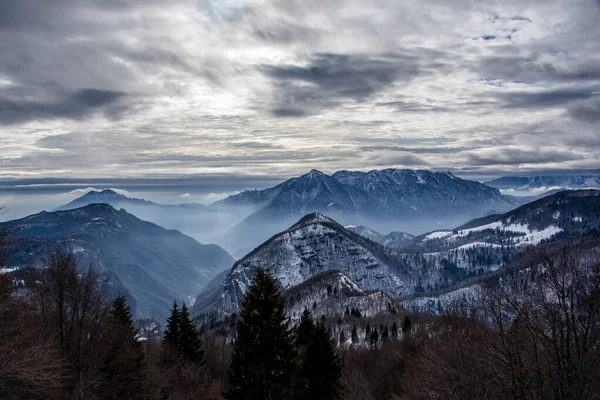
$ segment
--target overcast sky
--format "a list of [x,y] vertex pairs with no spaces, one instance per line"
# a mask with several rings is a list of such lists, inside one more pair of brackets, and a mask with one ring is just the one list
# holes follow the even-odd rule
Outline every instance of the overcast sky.
[[466,0],[392,1],[370,0],[168,0],[0,0],[0,178],[138,178],[208,174],[292,177],[316,168],[329,172],[341,169],[368,169],[391,167],[450,169],[459,175],[503,175],[539,170],[600,169],[600,0],[484,1]]

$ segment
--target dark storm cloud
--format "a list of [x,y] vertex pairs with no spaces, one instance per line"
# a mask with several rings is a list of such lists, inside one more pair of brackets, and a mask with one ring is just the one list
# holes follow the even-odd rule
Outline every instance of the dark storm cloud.
[[571,102],[578,100],[584,100],[595,96],[593,88],[578,88],[576,89],[563,89],[549,90],[538,92],[510,92],[497,94],[497,97],[505,102],[504,108],[546,108],[550,107],[563,106]]
[[106,91],[94,89],[83,89],[74,93],[59,95],[54,94],[53,99],[45,102],[41,101],[33,101],[22,99],[14,100],[0,96],[0,124],[9,125],[34,120],[49,120],[61,118],[76,119],[81,119],[86,117],[100,109],[104,109],[105,114],[116,116],[124,110],[123,106],[114,107],[119,100],[125,96],[125,93],[113,91]]
[[418,76],[422,72],[417,59],[411,56],[387,54],[376,56],[325,53],[314,55],[308,58],[306,65],[264,65],[261,70],[274,81],[278,99],[278,106],[274,108],[273,113],[278,116],[299,116],[311,111],[320,107],[332,107],[347,99],[363,102],[373,95],[383,90],[397,81],[407,82]]

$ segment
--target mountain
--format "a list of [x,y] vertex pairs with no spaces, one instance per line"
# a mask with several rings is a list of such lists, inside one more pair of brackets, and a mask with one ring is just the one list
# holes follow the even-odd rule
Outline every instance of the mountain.
[[357,226],[350,225],[345,227],[356,233],[369,239],[388,247],[398,249],[408,248],[412,242],[415,236],[403,232],[393,231],[386,235],[384,235],[365,226]]
[[151,222],[169,229],[176,229],[193,237],[197,240],[206,241],[221,229],[225,230],[239,222],[256,209],[239,204],[231,205],[227,203],[214,203],[211,207],[197,203],[185,203],[173,205],[160,204],[142,199],[128,197],[109,189],[100,191],[91,191],[65,205],[58,207],[55,211],[76,209],[91,204],[101,203],[108,204],[117,209],[124,209],[139,218]]
[[365,225],[384,232],[399,230],[418,233],[443,226],[452,227],[476,217],[509,210],[520,204],[519,199],[502,195],[498,190],[476,182],[461,179],[448,172],[440,172],[388,169],[365,172],[340,171],[330,176],[315,169],[297,178],[293,178],[275,187],[261,191],[244,192],[236,196],[223,200],[222,204],[245,204],[252,203],[259,209],[214,241],[237,254],[244,254],[277,232],[282,230],[307,213],[318,212],[333,218],[342,224]]
[[117,209],[126,208],[133,206],[151,206],[155,207],[160,205],[156,203],[142,199],[130,198],[114,191],[110,189],[106,189],[101,191],[92,190],[67,204],[56,208],[55,211],[75,209],[83,207],[92,204],[103,203],[108,204]]
[[410,293],[416,282],[412,280],[410,268],[399,261],[392,251],[349,230],[322,214],[312,213],[302,218],[290,228],[274,236],[243,258],[236,262],[225,280],[217,290],[199,297],[194,305],[194,313],[199,314],[214,311],[228,312],[237,310],[244,294],[257,268],[262,267],[270,268],[283,290],[297,285],[320,273],[334,269],[342,272],[363,290],[382,290],[395,296]]
[[234,260],[225,250],[215,245],[204,245],[175,230],[167,230],[157,225],[142,220],[123,210],[117,210],[107,204],[91,204],[78,209],[41,213],[0,224],[17,230],[14,237],[17,241],[7,256],[12,266],[38,266],[42,264],[45,254],[59,246],[71,251],[76,255],[82,268],[91,265],[115,274],[135,299],[139,316],[163,318],[167,316],[174,299],[182,300],[197,294],[200,290],[214,275],[233,264]]
[[486,185],[499,189],[505,190],[522,191],[530,191],[533,189],[543,189],[547,190],[554,189],[573,189],[600,188],[600,174],[592,175],[555,176],[517,176],[513,177],[509,176],[500,178],[486,182]]
[[371,317],[388,313],[396,313],[402,307],[396,300],[381,290],[375,290],[367,292],[363,290],[346,275],[342,272],[337,270],[331,270],[316,275],[297,285],[291,287],[282,293],[286,303],[286,312],[293,324],[298,322],[304,310],[308,309],[316,318],[324,315],[328,318],[339,318],[344,316],[347,310],[358,309],[363,317]]

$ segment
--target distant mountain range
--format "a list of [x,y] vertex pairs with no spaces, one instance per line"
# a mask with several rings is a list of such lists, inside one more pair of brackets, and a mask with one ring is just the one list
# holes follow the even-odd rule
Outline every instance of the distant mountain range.
[[537,189],[582,189],[591,188],[600,189],[600,174],[594,175],[553,176],[529,176],[503,177],[490,181],[484,183],[487,185],[499,189],[505,190],[510,189],[519,191]]
[[[37,266],[41,264],[44,256],[59,246],[75,253],[82,268],[91,265],[113,273],[136,300],[138,316],[165,318],[174,300],[185,300],[196,295],[211,278],[224,269],[230,267],[235,261],[226,251],[216,245],[204,245],[175,230],[167,230],[157,225],[140,219],[122,209],[118,210],[107,204],[91,204],[78,209],[50,212],[43,212],[21,219],[0,224],[16,230],[14,237],[17,241],[8,254],[9,266]],[[112,197],[112,192],[101,195]]]
[[389,169],[366,172],[340,171],[330,176],[315,169],[297,178],[293,178],[275,187],[260,191],[255,190],[228,197],[219,203],[225,205],[253,205],[257,210],[227,232],[215,238],[216,242],[237,254],[244,254],[277,232],[282,230],[307,213],[318,212],[333,218],[342,224],[365,225],[383,232],[400,230],[412,233],[419,233],[440,227],[452,227],[476,217],[509,210],[522,203],[518,198],[503,196],[498,190],[474,181],[461,179],[448,172],[434,172],[423,170],[410,170]]

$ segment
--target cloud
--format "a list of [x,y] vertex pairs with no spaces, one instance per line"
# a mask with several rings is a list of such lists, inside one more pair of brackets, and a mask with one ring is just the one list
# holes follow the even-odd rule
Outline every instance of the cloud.
[[126,94],[120,92],[91,89],[82,89],[74,93],[64,94],[60,95],[56,94],[46,101],[32,101],[26,100],[27,94],[18,99],[12,99],[0,96],[0,123],[5,125],[25,122],[33,120],[40,121],[65,118],[78,120],[89,116],[96,111],[103,110],[107,116],[111,115],[115,116],[124,111],[124,109],[112,107]]
[[[598,139],[600,75],[600,24],[600,6],[596,0],[547,0],[487,2],[429,0],[425,2],[285,0],[250,1],[172,0],[166,8],[163,1],[0,0],[0,144],[0,179],[19,178],[26,181],[47,176],[71,183],[77,176],[81,187],[115,186],[119,179],[168,179],[185,176],[214,176],[215,194],[246,186],[243,177],[272,182],[317,168],[331,172],[342,168],[367,170],[375,167],[414,166],[448,169],[471,176],[512,173],[519,170],[600,168]],[[178,188],[173,197],[188,192],[198,198],[192,189]]]
[[185,193],[181,195],[180,194],[180,198],[188,198],[192,196],[189,194],[191,193],[187,192]]

